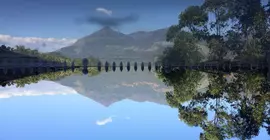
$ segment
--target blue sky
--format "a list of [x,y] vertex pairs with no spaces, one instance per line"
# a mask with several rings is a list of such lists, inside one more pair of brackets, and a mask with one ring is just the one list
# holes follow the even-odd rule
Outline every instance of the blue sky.
[[[178,22],[178,16],[180,12],[190,5],[196,5],[203,2],[200,0],[188,0],[190,1],[172,0],[118,0],[111,1],[105,0],[1,0],[0,9],[0,44],[4,44],[12,47],[18,45],[23,45],[32,49],[37,49],[42,52],[51,52],[70,45],[74,43],[78,39],[92,33],[100,28],[99,26],[87,24],[83,24],[77,21],[90,16],[109,16],[101,12],[96,11],[97,8],[104,8],[112,12],[111,17],[123,17],[131,14],[135,14],[139,16],[139,18],[136,22],[118,27],[116,30],[125,33],[130,33],[136,31],[148,31],[167,27]],[[42,47],[45,43],[47,47]]]
[[105,0],[37,0],[1,0],[0,11],[0,28],[1,34],[6,34],[14,36],[20,36],[25,37],[32,36],[46,38],[52,37],[55,38],[79,38],[88,34],[98,29],[98,27],[91,25],[81,25],[76,23],[76,19],[90,15],[95,15],[100,14],[95,11],[95,9],[100,7],[105,8],[113,12],[112,16],[124,16],[132,13],[140,15],[139,21],[135,23],[121,27],[119,30],[123,32],[127,33],[139,30],[152,30],[167,27],[177,22],[177,17],[180,11],[181,11],[186,7],[190,5],[199,4],[201,0],[191,0],[187,1],[173,0],[159,1],[161,0],[138,0],[134,1],[118,0],[111,1]]
[[[139,15],[139,19],[137,22],[119,27],[118,30],[124,33],[130,33],[136,31],[147,31],[167,27],[178,22],[178,17],[179,13],[189,6],[194,5],[200,5],[204,0],[126,0],[115,0],[111,1],[107,0],[1,0],[0,9],[0,44],[5,44],[12,47],[16,45],[24,45],[29,48],[33,49],[37,49],[42,52],[49,52],[71,45],[78,39],[100,29],[100,27],[94,25],[78,23],[78,19],[84,18],[88,16],[107,16],[103,13],[95,11],[98,8],[104,8],[112,12],[112,17],[122,17],[131,14],[135,14]],[[42,47],[45,44],[50,47]],[[268,0],[262,0],[264,3]]]

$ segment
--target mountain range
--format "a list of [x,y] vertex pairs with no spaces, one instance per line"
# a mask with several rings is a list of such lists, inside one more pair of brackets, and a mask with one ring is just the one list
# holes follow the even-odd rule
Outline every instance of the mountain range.
[[166,39],[166,33],[169,28],[160,29],[152,31],[140,31],[128,34],[126,34],[116,31],[109,27],[105,27],[89,35],[77,40],[74,44],[60,49],[56,51],[56,52],[68,57],[75,58],[85,58],[90,56],[98,58],[102,61],[102,60],[111,61],[123,60],[128,61],[136,60],[137,61],[154,61],[155,57],[159,56],[163,51],[165,47],[173,46],[172,44],[165,41]]

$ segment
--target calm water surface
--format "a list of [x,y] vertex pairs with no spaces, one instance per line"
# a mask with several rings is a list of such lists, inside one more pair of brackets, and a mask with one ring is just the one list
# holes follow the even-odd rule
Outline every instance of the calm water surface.
[[[0,140],[59,140],[63,139],[68,140],[105,140],[109,139],[138,140],[138,139],[169,140],[188,139],[195,140],[199,139],[202,128],[189,125],[183,121],[180,121],[178,115],[178,109],[170,107],[166,100],[165,92],[172,91],[172,87],[168,87],[152,73],[146,72],[130,72],[132,73],[108,72],[92,77],[77,75],[69,76],[57,81],[41,81],[26,86],[22,88],[16,88],[16,86],[0,87],[0,108],[1,112],[0,117]],[[252,139],[263,140],[270,140],[269,136],[265,129],[261,129],[259,135]],[[206,89],[208,83],[207,79],[201,79],[201,84],[197,90],[202,91]],[[213,117],[213,113],[209,112],[208,118]]]

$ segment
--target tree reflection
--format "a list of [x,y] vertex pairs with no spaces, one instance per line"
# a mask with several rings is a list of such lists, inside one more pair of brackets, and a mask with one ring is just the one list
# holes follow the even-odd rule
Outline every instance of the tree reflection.
[[[80,68],[78,68],[74,70],[74,72],[71,70],[70,69],[66,71],[62,71],[50,72],[42,73],[38,75],[33,75],[27,76],[17,79],[14,80],[1,83],[1,86],[4,87],[7,85],[9,86],[14,85],[16,85],[16,87],[25,87],[23,86],[28,85],[33,83],[37,83],[42,80],[47,80],[56,81],[61,79],[65,77],[67,77],[73,75],[83,75],[82,70],[84,69]],[[88,75],[89,77],[94,76],[99,74],[99,72],[94,68],[88,68],[87,71],[88,71]]]
[[178,108],[179,112],[179,119],[187,124],[188,126],[200,127],[204,130],[200,135],[200,139],[205,140],[211,139],[212,140],[217,140],[235,137],[241,139],[250,139],[258,135],[261,128],[266,128],[269,134],[269,125],[270,95],[263,85],[265,84],[265,79],[262,75],[254,73],[246,74],[233,74],[228,77],[224,77],[222,74],[218,75],[207,74],[209,84],[205,92],[198,92],[197,89],[201,75],[199,72],[183,71],[185,72],[179,72],[167,73],[163,75],[164,81],[166,84],[174,87],[174,91],[166,93],[166,100],[171,107]]

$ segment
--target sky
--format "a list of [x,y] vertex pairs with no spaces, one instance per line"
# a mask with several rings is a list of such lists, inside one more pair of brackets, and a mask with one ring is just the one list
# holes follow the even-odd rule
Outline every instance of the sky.
[[[193,5],[201,5],[204,0],[115,0],[111,1],[107,0],[1,0],[0,9],[0,44],[4,44],[13,47],[16,45],[24,45],[29,48],[33,49],[37,49],[42,52],[49,52],[57,50],[63,47],[66,47],[74,43],[78,39],[90,34],[100,29],[102,27],[83,22],[87,17],[95,16],[102,17],[121,18],[134,14],[138,16],[138,19],[134,22],[117,27],[115,30],[125,33],[131,33],[137,31],[149,31],[167,27],[178,23],[178,16],[186,7]],[[268,0],[262,0],[262,3],[266,3]]]
[[31,48],[35,48],[38,46],[49,46],[53,49],[44,49],[41,51],[49,51],[64,47],[73,43],[78,39],[84,36],[88,35],[101,28],[100,26],[79,22],[89,16],[97,16],[124,17],[134,13],[139,19],[134,22],[115,28],[115,29],[124,33],[130,33],[136,31],[145,31],[154,30],[167,27],[178,22],[177,17],[182,10],[191,5],[197,5],[201,3],[201,0],[191,0],[187,1],[175,0],[128,0],[116,0],[112,1],[104,0],[1,0],[0,11],[0,43],[13,46],[19,44],[27,45]]

